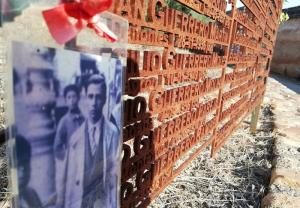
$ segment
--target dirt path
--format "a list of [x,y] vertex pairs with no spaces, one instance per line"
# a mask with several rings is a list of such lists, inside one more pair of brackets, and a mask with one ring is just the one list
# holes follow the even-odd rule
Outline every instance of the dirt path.
[[267,207],[273,207],[296,208],[300,206],[300,130],[300,81],[283,78],[284,77],[273,76],[273,78],[269,79],[265,102],[269,102],[274,107],[273,111],[275,119],[275,127],[277,132],[277,136],[274,144],[273,168],[270,184],[270,190],[268,196],[264,199],[263,204]]

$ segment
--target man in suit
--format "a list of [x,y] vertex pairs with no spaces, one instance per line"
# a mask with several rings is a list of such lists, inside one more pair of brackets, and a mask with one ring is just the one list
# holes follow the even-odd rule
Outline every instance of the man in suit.
[[118,132],[115,126],[108,121],[103,115],[103,108],[106,101],[107,92],[105,78],[102,74],[91,76],[86,85],[86,100],[87,118],[83,123],[74,133],[71,137],[68,152],[68,159],[66,185],[65,204],[64,208],[81,208],[108,207],[112,208],[117,206],[117,190],[120,161],[120,140]]

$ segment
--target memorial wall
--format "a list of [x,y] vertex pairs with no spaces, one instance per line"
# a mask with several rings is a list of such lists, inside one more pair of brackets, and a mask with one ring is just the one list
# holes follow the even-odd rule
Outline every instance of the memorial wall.
[[[62,62],[69,60],[68,64],[79,69],[86,61],[85,57],[94,54],[92,60],[96,73],[98,69],[108,81],[108,90],[101,89],[114,97],[117,102],[111,102],[108,95],[109,107],[102,107],[107,115],[112,119],[115,115],[114,131],[123,133],[121,175],[121,207],[147,207],[182,171],[186,166],[204,150],[210,148],[212,157],[217,154],[230,136],[247,116],[261,105],[264,95],[275,43],[283,1],[278,0],[206,0],[114,0],[109,11],[127,19],[129,23],[128,35],[127,66],[124,73],[123,132],[121,123],[121,72],[126,62],[127,25],[120,20],[114,21],[115,17],[104,13],[103,20],[114,33],[119,35],[116,47],[85,30],[66,45],[66,49],[79,50],[81,54],[68,51],[63,52],[62,48],[56,50],[57,45],[48,32],[45,24],[35,24],[44,21],[40,8],[35,5],[23,11],[22,16],[17,17],[13,22],[9,21],[2,27],[8,41],[30,41],[39,45],[30,46],[14,42],[14,56],[6,59],[14,61],[6,69],[23,68],[24,64],[19,57],[29,58],[22,48],[34,48],[35,53],[40,53],[39,57],[43,59],[43,67],[47,66],[45,51],[56,51]],[[45,205],[55,192],[54,183],[54,172],[53,139],[46,139],[38,134],[37,127],[33,125],[36,131],[28,131],[24,128],[28,134],[37,134],[27,136],[33,145],[32,163],[48,168],[32,168],[32,180],[38,183],[29,182],[43,196],[41,200]],[[62,107],[62,91],[55,96],[55,84],[50,84],[40,87],[42,80],[26,86],[22,92],[32,92],[31,88],[40,96],[39,101],[48,101],[42,97],[48,94],[39,93],[40,89],[49,88],[57,102],[57,107]],[[106,184],[108,178],[115,180],[113,184],[98,190],[110,190],[109,196],[113,196],[114,201],[100,194],[92,194],[114,204],[106,207],[117,207],[117,173],[112,176],[108,174],[101,183]],[[43,118],[45,122],[40,122],[42,131],[52,133],[54,126],[49,122],[51,108]],[[108,153],[115,158],[106,164],[107,174],[111,164],[119,167],[117,152],[119,148]],[[6,90],[11,94],[18,94],[20,83],[27,83],[19,81]],[[32,70],[34,74],[42,74],[34,78],[52,79],[50,83],[55,81],[47,72],[52,70],[44,70],[45,75]],[[85,77],[91,68],[89,64],[79,74]],[[85,200],[81,203],[70,197],[70,202],[84,207]],[[35,106],[37,100],[28,98],[29,107]],[[42,150],[45,154],[43,159],[35,150]],[[88,199],[91,204],[100,204],[93,198]],[[73,180],[76,188],[79,183],[75,178],[67,177]],[[10,125],[15,122],[12,117],[6,122]],[[68,188],[68,192],[80,193],[72,188]],[[86,105],[77,103],[81,109],[86,109]],[[121,138],[119,134],[109,141],[117,142],[115,138]],[[12,76],[18,77],[11,73],[6,80],[12,80]],[[22,72],[22,77],[27,79],[28,73]],[[59,0],[46,6],[56,6]],[[66,75],[71,72],[60,67]],[[84,1],[74,1],[78,6]],[[86,96],[82,91],[77,97]],[[11,108],[6,114],[13,115]],[[92,17],[87,19],[90,27]],[[91,17],[97,16],[98,12],[94,12]],[[72,13],[65,12],[67,18]],[[6,105],[14,106],[11,101]],[[27,140],[20,137],[17,141]],[[94,31],[99,32],[94,24]],[[73,1],[65,0],[65,4]],[[95,51],[87,50],[94,47]],[[19,102],[24,103],[20,96]],[[29,123],[22,121],[21,125]],[[245,6],[237,7],[241,3]]]
[[154,0],[116,0],[109,11],[128,19],[130,24],[129,31],[129,41],[125,89],[122,165],[122,176],[121,201],[122,207],[145,207],[164,190],[179,173],[197,156],[206,148],[210,148],[212,157],[216,154],[245,117],[261,104],[265,91],[282,5],[282,0],[242,0],[243,7],[237,8],[236,0],[197,0],[193,1],[185,0],[170,1]]

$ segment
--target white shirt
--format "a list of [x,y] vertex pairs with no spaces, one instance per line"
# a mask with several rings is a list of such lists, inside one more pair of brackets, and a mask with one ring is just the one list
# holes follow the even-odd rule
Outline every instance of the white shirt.
[[102,122],[102,118],[94,124],[92,124],[89,120],[88,122],[88,126],[89,142],[93,157],[95,153],[97,148],[98,148],[100,139],[100,129]]

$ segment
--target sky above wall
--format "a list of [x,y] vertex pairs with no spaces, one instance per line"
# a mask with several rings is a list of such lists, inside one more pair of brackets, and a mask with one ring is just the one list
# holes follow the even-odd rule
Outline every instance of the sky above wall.
[[[283,8],[288,8],[298,6],[300,6],[300,0],[287,0],[289,1],[285,2]],[[243,6],[238,0],[237,3],[237,7],[239,7]]]
[[291,7],[300,6],[300,1],[298,0],[288,0],[288,2],[285,2],[283,8],[290,8]]

